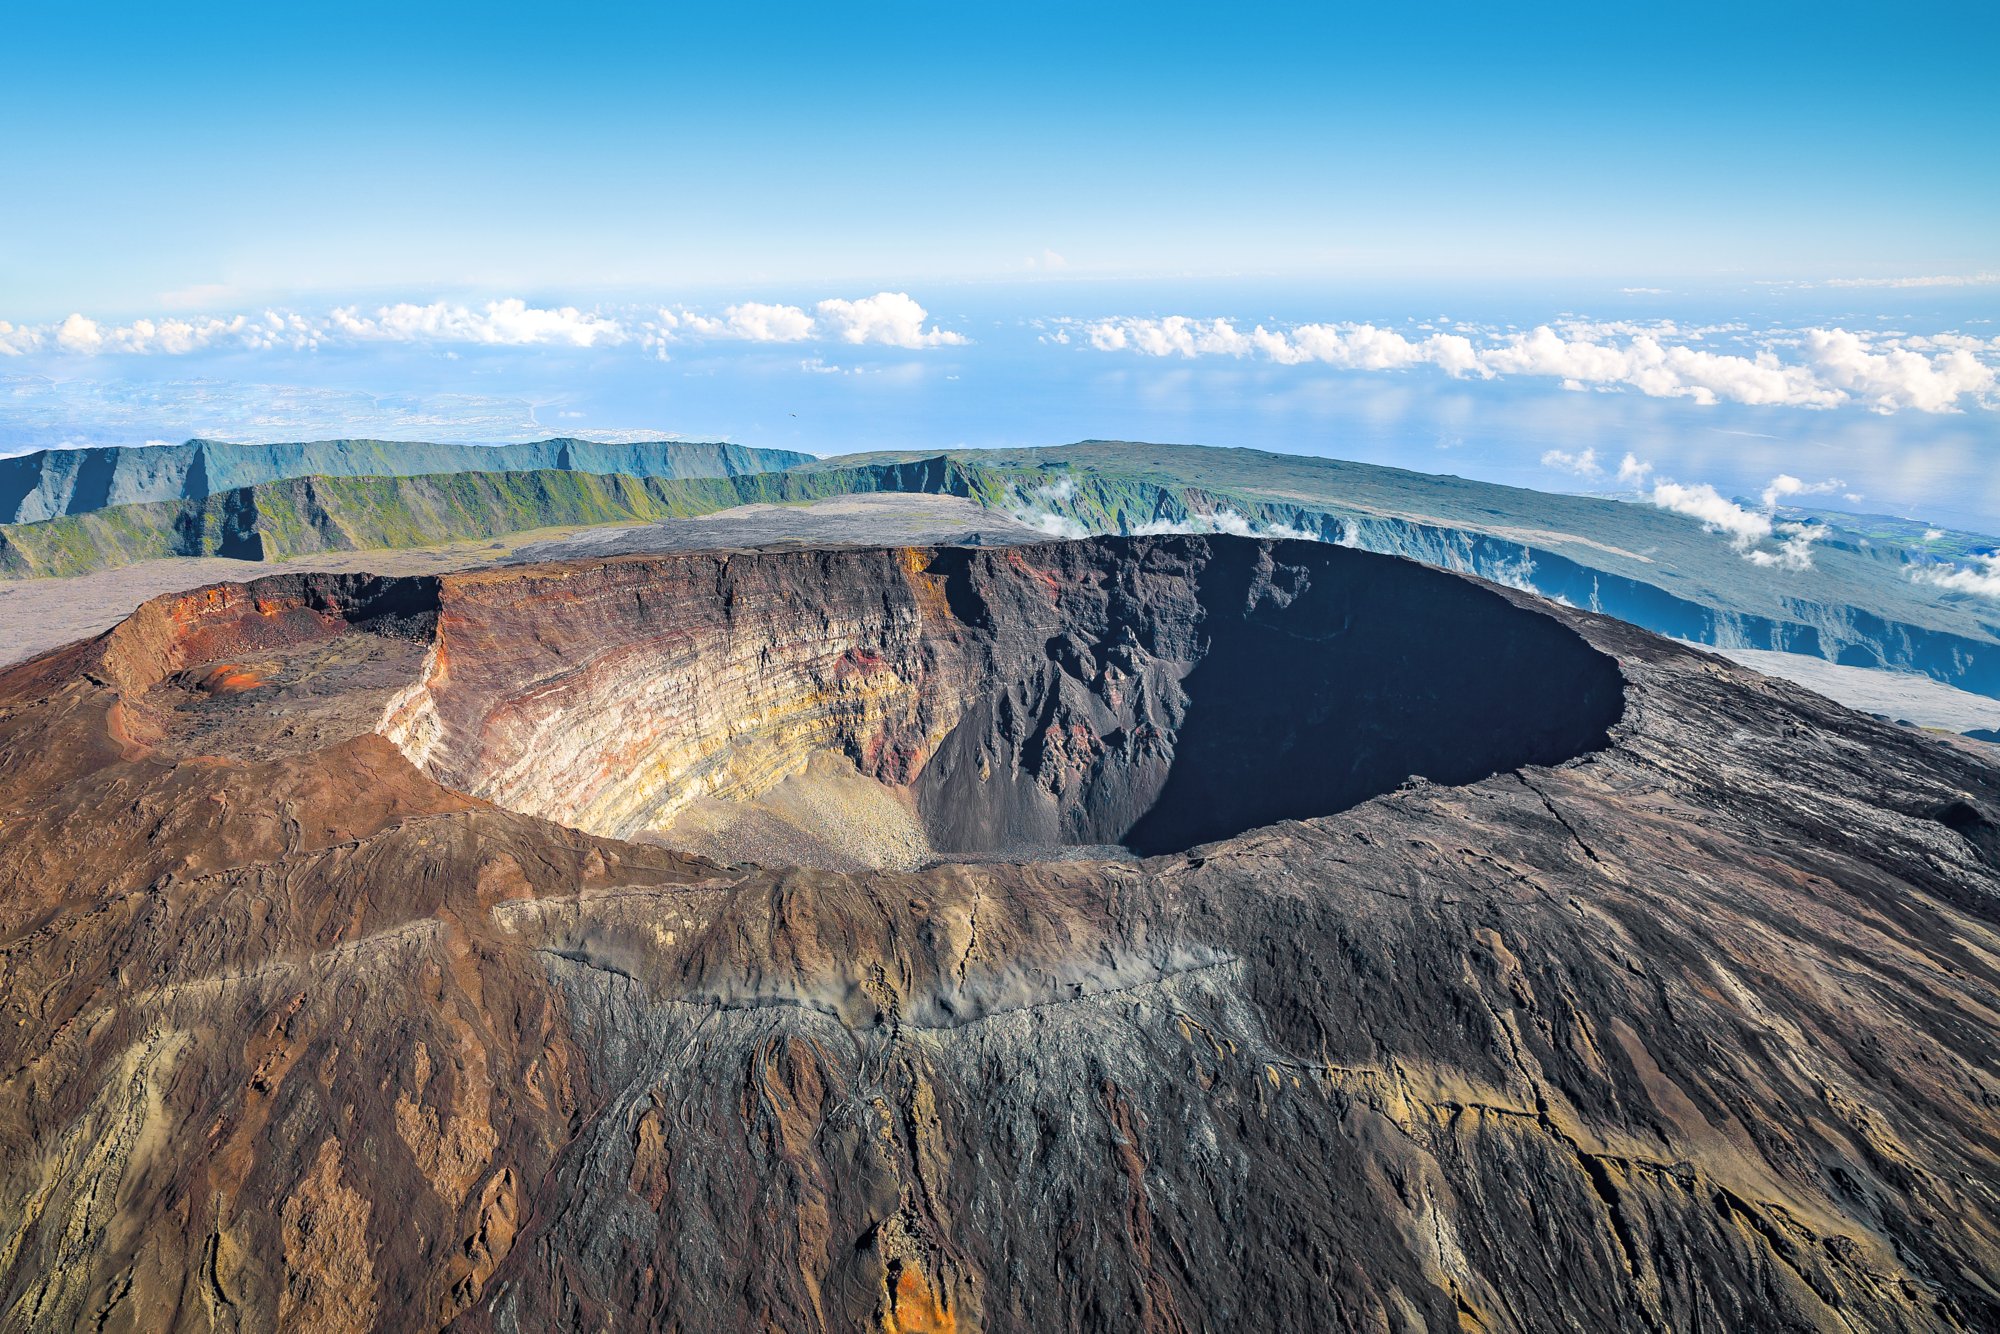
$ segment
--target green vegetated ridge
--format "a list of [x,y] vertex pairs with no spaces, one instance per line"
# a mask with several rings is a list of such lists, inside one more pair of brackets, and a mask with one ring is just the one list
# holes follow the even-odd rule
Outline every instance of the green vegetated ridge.
[[0,459],[0,522],[31,522],[125,505],[202,499],[230,490],[294,477],[416,476],[442,473],[556,470],[662,478],[723,477],[779,470],[807,462],[811,456],[792,451],[753,448],[725,442],[648,441],[614,444],[556,437],[542,441],[492,446],[360,439],[245,445],[198,439],[174,446],[100,447],[41,451]]
[[123,506],[28,524],[0,525],[0,573],[11,577],[68,576],[172,556],[219,556],[250,560],[283,560],[319,552],[414,547],[493,538],[538,529],[695,517],[747,503],[797,503],[869,490],[928,490],[912,468],[889,466],[866,469],[752,473],[735,477],[669,479],[555,470],[460,472],[412,477],[307,477],[237,488],[199,500]]

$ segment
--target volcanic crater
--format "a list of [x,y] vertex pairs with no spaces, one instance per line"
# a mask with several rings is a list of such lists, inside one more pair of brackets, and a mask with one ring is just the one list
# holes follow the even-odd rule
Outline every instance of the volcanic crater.
[[2000,1119],[2000,773],[1979,753],[1886,725],[1616,621],[1477,580],[1334,546],[1215,537],[1157,537],[989,548],[790,548],[647,555],[411,578],[291,574],[156,599],[108,634],[0,672],[0,1128],[0,1326],[29,1329],[1387,1329],[2000,1328]]
[[1283,820],[1334,814],[1415,777],[1455,785],[1526,765],[1551,765],[1604,745],[1623,703],[1616,664],[1562,624],[1474,584],[1401,561],[1323,544],[1110,539],[1035,547],[708,553],[517,569],[440,581],[321,578],[270,581],[201,611],[181,653],[205,659],[167,676],[145,699],[167,716],[180,748],[258,754],[369,722],[447,787],[599,835],[664,843],[724,861],[850,870],[912,867],[934,860],[1157,856]]

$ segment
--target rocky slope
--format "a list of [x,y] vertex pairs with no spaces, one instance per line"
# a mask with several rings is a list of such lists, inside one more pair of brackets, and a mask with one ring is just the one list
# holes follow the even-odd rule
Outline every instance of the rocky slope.
[[777,470],[807,462],[810,456],[791,451],[752,448],[728,443],[665,441],[611,444],[560,438],[528,443],[488,446],[369,440],[344,440],[246,445],[196,439],[177,446],[115,447],[45,450],[0,459],[0,523],[27,523],[125,505],[202,499],[231,490],[298,477],[408,476],[446,473],[552,470],[658,478],[722,477]]
[[[1361,1329],[1975,1329],[2000,1322],[2000,770],[1606,618],[1364,551],[1216,537],[1137,539],[1008,548],[686,553],[408,579],[289,575],[156,600],[113,632],[0,674],[0,1022],[0,1321],[13,1328]],[[917,869],[840,871],[700,859],[645,840],[686,799],[748,803],[820,764],[904,802],[943,858]]]

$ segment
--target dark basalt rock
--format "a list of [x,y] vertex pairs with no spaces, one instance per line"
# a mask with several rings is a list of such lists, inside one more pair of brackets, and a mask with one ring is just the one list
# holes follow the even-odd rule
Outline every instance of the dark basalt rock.
[[[410,581],[286,577],[159,600],[112,633],[0,674],[0,1315],[6,1328],[602,1329],[1982,1329],[2000,1325],[2000,875],[1993,848],[2000,773],[1965,748],[1885,725],[1620,623],[1435,570],[1312,544],[1174,537],[967,551],[693,553]],[[1143,859],[949,862],[906,873],[720,866],[547,820],[592,773],[699,742],[675,718],[759,719],[793,707],[758,737],[852,740],[857,765],[906,785],[941,847],[1127,841]],[[579,776],[492,800],[470,794],[480,762]],[[547,729],[593,697],[658,731]],[[717,672],[689,685],[671,665],[696,650]]]

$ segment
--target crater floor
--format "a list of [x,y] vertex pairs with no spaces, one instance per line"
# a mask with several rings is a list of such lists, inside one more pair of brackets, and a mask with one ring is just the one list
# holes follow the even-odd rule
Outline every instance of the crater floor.
[[108,634],[0,673],[0,1021],[0,1326],[28,1329],[1194,1329],[1970,1329],[2000,1326],[2000,931],[2000,773],[1979,758],[1618,623],[1455,575],[1339,548],[1216,537],[953,548],[679,552],[412,578],[297,574],[158,598]]

